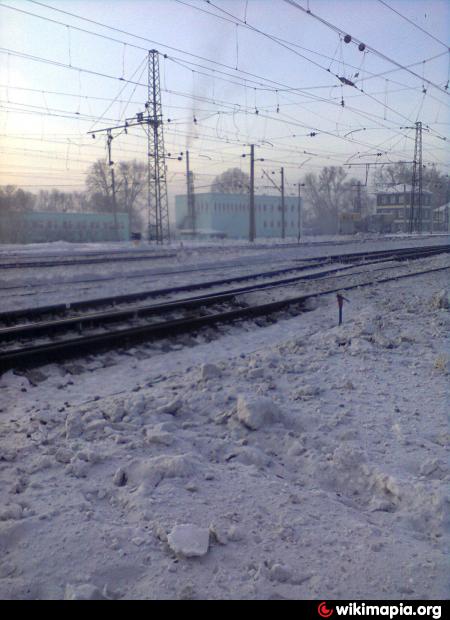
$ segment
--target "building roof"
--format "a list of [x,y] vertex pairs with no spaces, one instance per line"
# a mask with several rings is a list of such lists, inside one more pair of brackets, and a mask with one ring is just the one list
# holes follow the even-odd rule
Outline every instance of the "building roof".
[[[230,199],[237,200],[241,200],[245,199],[248,200],[250,194],[246,193],[241,194],[239,193],[229,193],[207,192],[195,192],[195,199],[209,199],[225,201]],[[255,200],[278,200],[282,199],[280,193],[276,194],[255,194]],[[293,199],[298,200],[298,196],[292,196],[286,193],[285,196],[285,200],[291,200]],[[187,194],[177,194],[175,198],[187,198]]]
[[[396,184],[398,185],[393,186],[381,191],[378,191],[377,194],[390,194],[407,193],[411,193],[412,189],[412,186],[407,184]],[[422,194],[428,194],[432,195],[432,193],[427,190],[422,190]],[[417,192],[418,194],[418,189]]]
[[433,209],[434,212],[442,212],[449,208],[450,208],[450,202],[440,206]]

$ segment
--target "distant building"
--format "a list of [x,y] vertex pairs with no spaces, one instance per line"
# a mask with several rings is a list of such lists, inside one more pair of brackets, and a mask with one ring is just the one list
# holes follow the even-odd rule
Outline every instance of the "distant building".
[[450,232],[450,203],[439,206],[433,210],[433,231],[438,232]]
[[[195,213],[196,217],[195,228],[196,237],[225,237],[235,239],[243,239],[248,238],[249,230],[249,194],[203,193],[195,193]],[[281,237],[282,233],[282,225],[281,196],[255,195],[255,215],[256,237],[262,238]],[[297,197],[289,197],[285,196],[285,237],[297,237],[299,228],[299,202]],[[187,195],[176,195],[175,200],[175,223],[178,235],[187,237],[193,235],[193,231],[189,224],[187,205]]]
[[[392,219],[392,228],[391,232],[409,232],[410,226],[411,200],[411,187],[403,184],[399,184],[385,191],[377,193],[377,214],[391,217],[385,219]],[[422,195],[422,231],[431,231],[432,193],[423,190]],[[416,220],[418,212],[419,195],[415,194],[414,220]]]
[[130,239],[129,214],[117,213],[117,234],[113,214],[107,213],[79,213],[57,212],[33,212],[11,213],[0,217],[0,243],[35,243],[61,241],[78,242],[97,242],[118,240],[123,241]]

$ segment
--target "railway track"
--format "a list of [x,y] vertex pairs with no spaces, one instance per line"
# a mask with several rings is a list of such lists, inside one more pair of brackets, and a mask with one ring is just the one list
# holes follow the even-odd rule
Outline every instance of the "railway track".
[[[13,368],[33,366],[135,344],[190,332],[209,326],[270,315],[281,310],[297,313],[305,310],[305,304],[308,299],[332,293],[338,290],[349,290],[354,288],[447,269],[448,266],[390,275],[386,273],[402,267],[392,265],[377,268],[377,274],[372,270],[367,280],[367,270],[349,274],[331,275],[329,270],[274,282],[255,284],[219,293],[212,293],[170,302],[133,307],[126,309],[92,313],[54,320],[31,323],[0,329],[0,372]],[[248,304],[249,294],[262,291],[276,291],[281,298],[266,303]],[[298,296],[298,289],[292,286],[303,280],[318,280],[321,287]],[[350,283],[343,280],[351,276]]]
[[[370,252],[358,252],[338,254],[331,254],[320,256],[295,259],[290,262],[295,263],[314,263],[318,266],[332,262],[347,262],[353,260],[367,260],[376,257],[388,260],[399,260],[418,257],[418,252],[423,256],[430,256],[447,251],[448,246],[425,246],[421,248],[399,248]],[[98,283],[115,282],[119,279],[138,280],[154,278],[158,276],[175,276],[207,271],[213,271],[231,268],[239,269],[244,268],[241,261],[239,264],[225,264],[196,267],[187,267],[182,269],[172,268],[156,271],[133,273],[128,273],[124,275],[102,276],[98,278],[83,278],[66,281],[52,281],[51,286],[64,287],[83,284],[92,285]],[[25,290],[27,298],[35,293],[29,291],[38,290],[49,286],[49,282],[27,282],[26,284],[3,285],[3,291],[17,291]],[[241,281],[247,278],[257,277],[257,274],[248,274],[247,267],[245,274],[241,277]],[[291,269],[295,271],[295,268],[281,268],[273,273],[288,273]],[[191,287],[199,288],[198,284],[189,285],[183,290],[191,290]],[[226,284],[227,280],[223,279],[215,282],[215,284]],[[265,277],[269,273],[262,273],[261,276]],[[229,278],[227,282],[231,282],[233,278]],[[127,294],[130,298],[134,294]],[[19,297],[24,294],[18,293]],[[125,301],[127,296],[123,295]],[[239,281],[237,276],[235,281]],[[72,307],[76,306],[73,302]]]
[[40,257],[35,260],[25,260],[9,259],[0,261],[0,269],[18,269],[48,267],[75,266],[81,265],[120,262],[124,262],[146,260],[155,260],[167,258],[176,258],[176,252],[152,253],[144,253],[128,255],[128,253],[122,252],[118,252],[113,255],[112,254],[96,255],[77,255],[69,257],[65,256],[57,260],[44,259]]
[[[410,260],[428,257],[450,250],[450,246],[441,246],[416,249],[407,249],[336,255],[305,259],[297,266],[214,280],[193,283],[175,287],[171,287],[136,293],[106,297],[70,303],[55,304],[28,309],[5,312],[0,313],[0,325],[9,326],[23,319],[30,320],[54,315],[65,316],[71,314],[78,317],[79,313],[95,309],[110,309],[122,304],[131,304],[188,292],[192,292],[256,280],[269,279],[293,273],[329,266],[331,268],[318,274],[313,273],[277,280],[277,284],[286,284],[301,280],[314,279],[318,277],[323,277],[338,271],[353,269],[356,265],[352,264],[346,267],[341,265],[351,262],[358,261],[366,266],[381,262]],[[269,281],[268,284],[260,283],[260,288],[270,286],[274,283]],[[235,289],[235,293],[249,290],[245,289]]]

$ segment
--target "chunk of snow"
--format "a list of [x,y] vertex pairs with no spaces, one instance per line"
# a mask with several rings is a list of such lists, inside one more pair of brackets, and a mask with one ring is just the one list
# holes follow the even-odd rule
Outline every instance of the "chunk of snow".
[[210,530],[206,528],[201,528],[192,524],[182,524],[174,527],[168,535],[168,545],[177,555],[181,555],[185,557],[201,557],[207,554],[209,547]]
[[221,376],[222,373],[219,367],[212,363],[206,363],[201,366],[201,379],[204,380],[212,379]]
[[252,430],[257,430],[264,426],[281,420],[282,414],[280,409],[271,399],[264,397],[255,397],[239,396],[237,406],[237,416],[239,420],[243,425]]

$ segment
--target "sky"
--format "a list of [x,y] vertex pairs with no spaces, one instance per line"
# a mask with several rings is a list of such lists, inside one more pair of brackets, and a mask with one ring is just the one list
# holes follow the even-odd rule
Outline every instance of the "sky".
[[[52,0],[42,3],[29,0],[0,0],[0,185],[15,184],[35,192],[40,189],[83,190],[86,171],[95,160],[106,158],[106,133],[99,130],[117,125],[143,111],[147,97],[147,50],[158,50],[166,152],[174,159],[167,159],[169,194],[185,193],[185,160],[175,159],[188,148],[197,192],[206,191],[214,177],[230,167],[249,168],[249,144],[255,144],[257,192],[275,192],[263,170],[279,182],[280,167],[284,167],[288,193],[296,193],[295,185],[306,173],[319,173],[323,166],[342,165],[353,176],[365,182],[367,165],[413,160],[416,121],[423,122],[423,160],[426,165],[436,164],[445,175],[449,173],[448,140],[449,129],[450,3],[443,0],[187,0]],[[113,131],[113,160],[146,159],[146,136],[141,126],[127,132]],[[375,166],[368,167],[369,183]],[[94,140],[88,131],[98,131]]]

